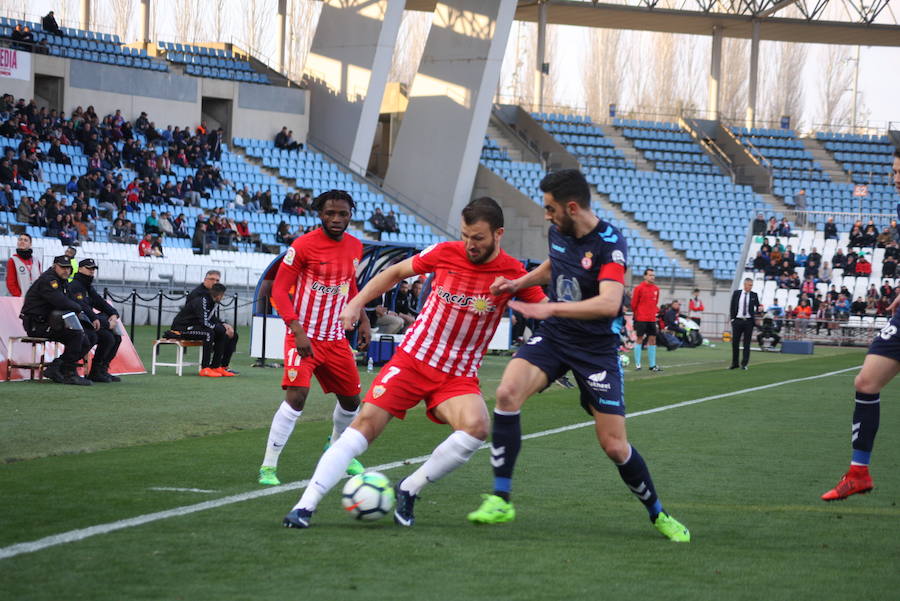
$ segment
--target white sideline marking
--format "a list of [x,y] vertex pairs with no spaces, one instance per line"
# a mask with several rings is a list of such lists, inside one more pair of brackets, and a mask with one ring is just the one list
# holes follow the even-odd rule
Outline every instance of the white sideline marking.
[[[303,488],[309,484],[308,479],[269,488],[261,489],[167,510],[141,515],[136,517],[84,528],[49,536],[33,541],[11,545],[0,549],[0,559],[5,559],[67,543],[80,541],[87,538],[165,519],[187,515],[232,504],[243,502]],[[861,365],[813,376],[803,377],[695,399],[628,414],[629,418],[665,411],[713,400],[745,394],[785,385],[814,380],[840,374],[859,369]],[[534,433],[522,436],[523,440],[546,436],[573,430],[593,425],[593,420]],[[426,455],[369,467],[376,471],[385,471],[405,465],[413,465],[425,462],[430,455]],[[488,448],[490,444],[486,443],[480,448]]]
[[154,491],[173,492],[183,492],[206,493],[215,493],[220,491],[194,488],[166,487],[150,487],[146,490]]

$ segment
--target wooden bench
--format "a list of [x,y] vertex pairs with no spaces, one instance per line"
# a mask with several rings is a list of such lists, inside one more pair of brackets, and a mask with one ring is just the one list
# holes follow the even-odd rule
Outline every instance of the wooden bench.
[[[154,342],[152,353],[152,363],[151,374],[155,375],[157,366],[171,366],[176,368],[178,376],[182,376],[184,367],[196,366],[199,373],[202,359],[202,341],[171,339],[163,338],[165,339],[159,339]],[[174,345],[176,348],[176,363],[165,362],[158,361],[158,347],[161,345]],[[199,354],[197,362],[189,362],[185,361],[185,349],[189,347],[199,347]]]
[[[38,380],[43,379],[43,370],[49,363],[47,360],[47,344],[57,344],[45,338],[26,336],[14,336],[8,338],[8,365],[6,377],[7,382],[11,380],[12,370],[16,368],[29,370],[30,379],[34,380],[35,370],[38,374]],[[31,344],[31,361],[27,363],[16,363],[14,359],[14,344]],[[40,346],[40,354],[38,357],[38,349]]]

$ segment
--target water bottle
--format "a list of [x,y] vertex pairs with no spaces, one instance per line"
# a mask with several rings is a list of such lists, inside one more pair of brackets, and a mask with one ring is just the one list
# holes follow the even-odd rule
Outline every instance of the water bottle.
[[374,371],[374,363],[372,357],[368,357],[367,368],[367,372],[371,373],[372,372]]

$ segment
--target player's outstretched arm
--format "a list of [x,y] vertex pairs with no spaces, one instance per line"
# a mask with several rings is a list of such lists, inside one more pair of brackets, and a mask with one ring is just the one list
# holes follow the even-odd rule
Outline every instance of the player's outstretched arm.
[[598,295],[586,300],[575,302],[558,302],[536,303],[531,304],[518,301],[511,301],[508,306],[515,311],[519,312],[527,318],[542,319],[547,319],[554,316],[562,318],[588,320],[608,318],[617,316],[621,308],[624,291],[624,287],[622,283],[611,280],[605,280],[600,283]]
[[402,280],[416,274],[411,264],[414,259],[410,258],[396,264],[381,272],[369,280],[365,287],[349,302],[341,312],[340,319],[344,328],[352,331],[360,317],[360,313],[364,311],[366,304],[372,300],[384,294]]
[[550,282],[551,272],[550,262],[548,258],[539,266],[526,274],[515,280],[508,280],[507,278],[500,276],[492,283],[490,290],[492,294],[497,295],[506,293],[514,295],[519,290],[532,286],[543,286]]

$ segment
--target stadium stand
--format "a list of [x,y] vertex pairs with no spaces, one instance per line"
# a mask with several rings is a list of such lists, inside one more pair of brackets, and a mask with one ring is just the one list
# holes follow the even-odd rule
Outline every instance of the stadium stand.
[[635,120],[614,118],[613,126],[621,129],[624,137],[632,141],[636,149],[643,151],[643,156],[654,164],[656,169],[660,171],[721,175],[721,171],[715,166],[707,154],[695,143],[690,134],[682,130],[677,123]]
[[[149,57],[146,50],[123,46],[118,35],[64,27],[60,30],[66,35],[60,36],[44,32],[41,24],[7,17],[0,17],[0,36],[10,39],[14,28],[18,25],[29,27],[33,33],[36,50],[41,51],[45,48],[49,54],[60,57],[134,68],[165,72],[170,70],[165,62]],[[46,47],[40,44],[46,41]]]
[[896,149],[887,136],[848,134],[829,132],[816,132],[816,138],[824,143],[825,148],[831,153],[835,161],[839,163],[847,174],[852,178],[853,182],[858,184],[887,183],[886,177],[890,174],[891,155]]
[[174,64],[183,65],[185,74],[259,84],[270,84],[269,78],[264,74],[255,72],[248,59],[234,55],[231,49],[214,48],[198,45],[184,44],[169,42],[159,42],[158,46],[168,60]]

